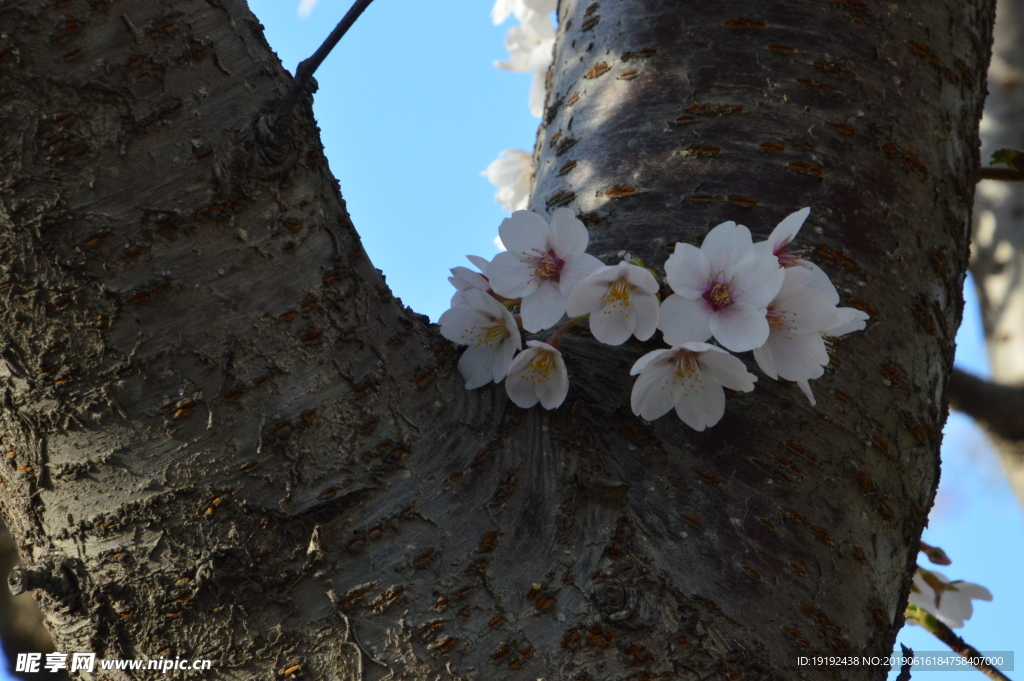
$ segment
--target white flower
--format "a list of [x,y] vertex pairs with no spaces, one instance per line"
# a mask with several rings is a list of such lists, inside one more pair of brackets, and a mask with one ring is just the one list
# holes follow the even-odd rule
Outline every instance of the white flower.
[[482,291],[470,289],[463,292],[462,305],[448,310],[440,317],[441,333],[444,337],[458,344],[469,346],[459,360],[458,367],[468,389],[478,388],[492,381],[500,382],[507,374],[516,350],[521,349],[521,338],[516,322],[504,305]]
[[463,300],[463,292],[469,290],[490,291],[490,285],[488,279],[481,272],[486,271],[489,262],[484,258],[473,255],[466,255],[467,259],[481,271],[477,272],[466,267],[458,266],[450,269],[452,276],[448,277],[448,281],[457,289],[450,302],[450,307],[456,307],[465,304]]
[[494,199],[510,212],[526,209],[529,201],[531,180],[533,172],[532,157],[529,153],[518,149],[507,149],[502,151],[498,159],[492,161],[481,174],[498,188]]
[[811,261],[802,258],[803,252],[799,251],[788,252],[788,248],[799,232],[810,212],[810,207],[805,207],[783,219],[776,227],[766,241],[754,244],[755,250],[760,253],[770,253],[776,257],[781,267],[786,268],[800,267],[810,270],[815,276],[809,285],[819,288],[831,297],[833,304],[839,304],[839,295],[826,273]]
[[659,307],[659,302],[656,296],[659,286],[653,275],[645,268],[623,261],[619,265],[602,267],[592,273],[575,287],[568,299],[567,310],[569,316],[574,317],[590,313],[590,329],[595,338],[605,344],[620,345],[633,335],[642,341],[650,338],[657,328]]
[[542,115],[544,102],[546,95],[546,79],[548,70],[553,60],[553,49],[555,41],[555,31],[549,15],[530,12],[521,19],[522,23],[509,29],[505,41],[510,57],[508,61],[494,63],[497,68],[533,74],[530,96],[530,107],[532,115],[538,117]]
[[547,15],[556,10],[557,0],[497,0],[492,10],[491,15],[494,25],[498,25],[504,22],[512,14],[521,21],[532,12],[539,14]]
[[795,381],[813,406],[816,403],[808,381],[820,377],[830,360],[823,336],[838,336],[864,328],[868,315],[852,308],[836,308],[833,292],[821,286],[821,272],[802,267],[786,268],[783,286],[767,308],[767,317],[770,328],[769,337],[764,345],[753,350],[754,357],[762,371],[771,378]]
[[993,597],[988,589],[980,585],[959,580],[951,581],[938,571],[926,570],[918,567],[913,576],[909,603],[924,610],[951,628],[959,628],[964,626],[964,621],[970,619],[973,613],[972,600],[980,600],[991,601]]
[[547,343],[532,340],[527,342],[529,348],[515,357],[509,370],[506,382],[506,391],[513,402],[524,409],[529,408],[540,402],[545,409],[554,409],[562,404],[568,391],[568,380],[566,368],[560,351]]
[[784,282],[779,292],[768,306],[767,312],[770,334],[764,345],[753,350],[754,357],[762,371],[771,378],[797,382],[811,403],[816,404],[807,381],[820,377],[830,360],[821,332],[835,321],[837,310],[829,294],[812,285],[816,275],[807,269],[796,267],[786,269]]
[[585,252],[589,238],[586,228],[574,215],[572,209],[560,208],[553,214],[550,225],[539,215],[530,211],[517,211],[501,223],[499,230],[501,240],[508,250],[496,255],[485,271],[492,288],[498,294],[507,298],[522,298],[521,311],[523,328],[534,333],[558,323],[566,309],[566,299],[578,282],[602,265],[600,261]]
[[673,408],[683,422],[699,432],[716,424],[724,414],[725,398],[723,387],[745,392],[753,390],[756,376],[747,372],[742,361],[718,347],[706,343],[694,342],[667,349],[653,351],[640,358],[631,369],[631,375],[640,374],[633,387],[631,399],[633,413],[647,420],[657,419]]
[[765,308],[783,285],[784,271],[772,255],[755,252],[748,228],[727,221],[717,226],[707,234],[700,249],[688,244],[678,244],[665,264],[666,278],[675,293],[665,300],[661,309],[659,326],[669,344],[678,346],[684,343],[704,341],[713,336],[725,347],[735,352],[751,350],[764,344],[770,334]]

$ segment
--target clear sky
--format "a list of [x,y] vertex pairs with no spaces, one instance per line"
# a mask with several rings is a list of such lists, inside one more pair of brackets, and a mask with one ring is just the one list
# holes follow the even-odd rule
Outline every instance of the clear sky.
[[[446,279],[449,267],[466,264],[465,253],[491,257],[498,251],[492,241],[506,212],[493,201],[494,188],[479,173],[505,148],[532,150],[538,119],[531,118],[527,104],[530,75],[495,70],[491,62],[507,58],[502,39],[509,24],[495,28],[489,20],[490,0],[376,0],[315,75],[321,87],[315,97],[315,110],[330,163],[369,254],[394,291],[408,306],[435,319],[446,309],[452,290]],[[995,595],[993,603],[977,603],[974,616],[959,633],[981,650],[1014,650],[1024,656],[1024,626],[1019,625],[1024,598],[1024,582],[1019,577],[1024,560],[1024,519],[989,447],[970,419],[954,413],[947,424],[943,450],[942,482],[924,539],[945,549],[954,565],[939,569],[951,578],[985,584]],[[350,0],[304,0],[305,18],[298,16],[299,0],[250,0],[250,6],[267,28],[267,39],[289,69],[311,54],[347,10]],[[988,373],[976,301],[968,286],[968,312],[958,338],[957,363],[980,374]],[[918,651],[943,650],[945,646],[918,627],[906,627],[898,639]],[[932,680],[982,678],[979,672],[920,672],[913,679]],[[0,668],[0,681],[9,679]]]

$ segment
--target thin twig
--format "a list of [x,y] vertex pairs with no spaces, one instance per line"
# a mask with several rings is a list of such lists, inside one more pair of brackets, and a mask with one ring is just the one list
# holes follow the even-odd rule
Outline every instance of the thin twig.
[[271,128],[275,128],[279,122],[285,118],[291,109],[300,98],[314,72],[369,5],[373,0],[357,0],[323,43],[312,56],[301,62],[298,66],[291,86],[270,121]]
[[1012,681],[999,670],[986,662],[984,657],[980,652],[957,635],[946,625],[924,610],[913,605],[909,605],[904,614],[907,620],[918,624],[931,633],[987,676],[995,681]]
[[1024,182],[1024,172],[1008,168],[982,167],[979,174],[979,179],[984,179],[1005,181],[1014,182]]

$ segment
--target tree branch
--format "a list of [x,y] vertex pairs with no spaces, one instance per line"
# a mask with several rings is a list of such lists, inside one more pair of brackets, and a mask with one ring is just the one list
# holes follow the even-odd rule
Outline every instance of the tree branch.
[[986,663],[982,654],[974,647],[967,643],[946,625],[927,612],[913,605],[909,605],[905,613],[906,619],[918,624],[931,633],[957,653],[967,660],[981,672],[995,681],[1012,681],[998,669]]
[[949,386],[949,398],[951,407],[970,416],[996,435],[1011,440],[1024,440],[1024,388],[999,384],[979,378],[954,367]]
[[373,0],[357,0],[338,24],[312,56],[299,63],[291,86],[270,121],[270,127],[275,128],[279,122],[283,120],[301,96],[313,74],[319,66],[370,4]]
[[1014,182],[1024,182],[1024,172],[1008,168],[982,167],[979,172],[979,180],[986,180],[984,179]]

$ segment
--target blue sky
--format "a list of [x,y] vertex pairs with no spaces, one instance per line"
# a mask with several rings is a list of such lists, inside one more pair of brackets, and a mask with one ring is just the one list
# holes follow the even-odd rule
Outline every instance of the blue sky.
[[[449,267],[468,264],[462,257],[469,252],[490,258],[498,251],[492,242],[505,211],[493,201],[494,188],[479,174],[505,147],[531,150],[538,121],[530,116],[527,104],[530,75],[495,70],[491,62],[507,57],[502,43],[507,26],[494,27],[489,20],[489,0],[446,0],[441,4],[416,0],[376,0],[315,75],[321,87],[315,98],[315,110],[328,156],[369,255],[404,303],[436,320],[446,307],[452,291],[446,279]],[[985,439],[968,418],[953,413],[944,433],[942,482],[924,539],[947,550],[954,565],[939,569],[952,579],[960,578],[986,585],[996,597],[992,603],[976,603],[975,615],[959,633],[981,650],[1015,650],[1024,655],[1024,628],[1018,625],[1024,600],[1024,582],[1015,577],[1024,563],[1024,518]],[[267,28],[267,38],[289,70],[310,54],[347,10],[350,0],[320,0],[304,20],[297,15],[299,0],[250,0],[251,7]],[[958,338],[957,364],[983,375],[988,371],[976,301],[968,286],[968,310]],[[918,651],[943,650],[945,646],[918,627],[906,627],[898,639]],[[980,672],[916,672],[913,678],[929,680],[981,678]],[[0,668],[0,681],[10,678]]]

